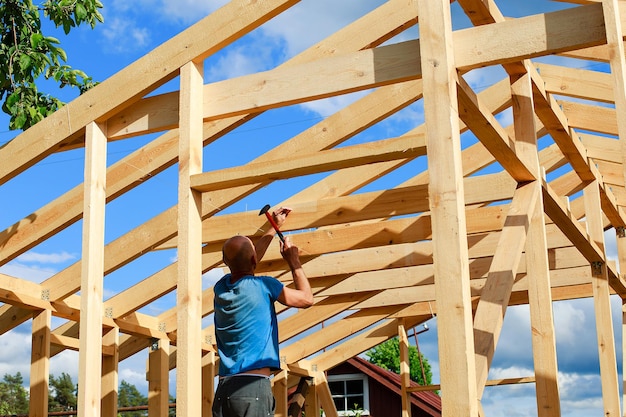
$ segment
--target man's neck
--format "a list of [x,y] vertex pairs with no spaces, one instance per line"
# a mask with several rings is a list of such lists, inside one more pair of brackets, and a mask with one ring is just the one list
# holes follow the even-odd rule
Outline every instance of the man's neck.
[[254,271],[232,271],[230,275],[230,283],[234,283],[241,278],[245,276],[254,276]]

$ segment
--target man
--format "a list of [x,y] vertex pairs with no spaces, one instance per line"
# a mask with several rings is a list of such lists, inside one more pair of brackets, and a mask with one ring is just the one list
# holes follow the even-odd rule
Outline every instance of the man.
[[[231,272],[221,278],[214,287],[214,317],[218,351],[220,359],[219,371],[220,379],[215,395],[213,410],[213,417],[262,417],[274,415],[275,401],[271,390],[270,375],[280,367],[277,318],[273,303],[277,300],[288,307],[307,308],[313,304],[313,297],[310,285],[300,263],[298,248],[287,239],[280,246],[281,254],[290,268],[295,288],[289,288],[273,277],[254,275],[256,267],[275,235],[274,229],[270,227],[255,244],[246,236],[234,236],[225,242],[222,249],[224,262]],[[279,228],[291,211],[287,208],[281,208],[272,214]]]

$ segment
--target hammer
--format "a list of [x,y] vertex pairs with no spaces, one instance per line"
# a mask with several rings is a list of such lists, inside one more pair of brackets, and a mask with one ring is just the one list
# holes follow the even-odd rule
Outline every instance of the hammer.
[[267,204],[259,211],[259,216],[263,214],[265,214],[269,222],[272,226],[276,232],[278,236],[283,244],[285,241],[285,239],[278,226],[269,212],[270,206],[271,205]]

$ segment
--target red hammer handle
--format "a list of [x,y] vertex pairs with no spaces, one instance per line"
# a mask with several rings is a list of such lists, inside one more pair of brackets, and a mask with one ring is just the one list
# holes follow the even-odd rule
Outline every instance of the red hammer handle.
[[270,213],[266,211],[265,214],[268,220],[276,232],[280,239],[284,244],[285,240],[285,239],[278,226]]

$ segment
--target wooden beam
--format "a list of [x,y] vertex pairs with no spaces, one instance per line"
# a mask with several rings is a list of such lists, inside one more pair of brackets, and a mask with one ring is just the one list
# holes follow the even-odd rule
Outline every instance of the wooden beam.
[[[556,344],[552,306],[549,255],[542,194],[540,182],[532,184],[534,196],[537,200],[534,209],[529,212],[529,222],[525,246],[528,289],[528,300],[532,333],[533,356],[536,382],[536,396],[538,416],[545,417],[561,417],[558,384],[558,368],[556,358]],[[526,73],[521,75],[511,77],[511,88],[513,100],[513,111],[516,147],[522,158],[526,160],[536,178],[542,178],[542,170],[538,155],[536,131],[533,127],[535,122],[532,82],[530,75]]]
[[458,80],[458,94],[459,116],[492,154],[508,173],[517,181],[530,181],[536,179],[523,161],[516,155],[514,146],[510,138],[493,115],[487,110],[467,83],[460,77]]
[[102,338],[102,343],[106,347],[110,354],[102,356],[102,400],[101,405],[103,417],[116,417],[118,414],[118,398],[119,376],[118,372],[119,358],[119,330],[116,326],[107,330]]
[[190,188],[190,177],[202,171],[202,110],[203,106],[200,92],[203,84],[203,63],[189,62],[181,70],[179,165],[178,222],[179,238],[178,242],[177,299],[178,360],[176,393],[177,403],[177,414],[190,415],[198,412],[202,408],[201,373],[201,312],[202,308],[201,297],[202,290],[201,277],[202,273],[201,256],[201,194]]
[[474,332],[475,356],[478,397],[482,397],[484,386],[499,337],[511,292],[526,241],[526,235],[534,208],[537,200],[536,183],[532,182],[521,186],[515,192],[500,239],[495,251],[485,286],[482,292],[474,317]]
[[615,109],[602,106],[580,103],[562,100],[557,100],[557,103],[567,118],[568,123],[571,128],[604,134],[613,135],[617,136],[618,130],[616,113]]
[[426,154],[425,138],[422,134],[414,135],[410,134],[397,138],[343,147],[338,149],[324,150],[312,154],[296,155],[282,159],[264,162],[252,163],[242,166],[197,174],[191,178],[191,187],[196,190],[202,192],[258,183],[259,181],[280,180],[350,167],[400,159],[415,158]]
[[[202,405],[202,417],[212,417],[212,408],[214,401],[214,396],[216,389],[215,383],[216,381],[218,364],[215,351],[209,351],[203,356],[202,367],[202,390],[203,394]],[[165,369],[169,369],[166,366]]]
[[165,339],[153,339],[149,348],[146,376],[148,383],[148,417],[166,417],[169,415],[168,411],[169,397],[169,355],[170,347],[169,340]]
[[613,86],[615,97],[615,110],[617,122],[617,128],[621,145],[623,175],[626,182],[626,118],[623,113],[626,111],[626,56],[623,39],[623,31],[622,22],[620,18],[620,9],[618,0],[605,0],[602,3],[604,13],[607,37],[607,46],[609,50],[610,64],[613,81]]
[[38,417],[47,417],[48,413],[49,380],[50,362],[50,354],[51,310],[43,310],[33,315],[32,328],[31,360],[29,402],[29,416]]
[[104,249],[104,229],[106,185],[106,152],[107,146],[106,129],[92,121],[87,127],[86,133],[84,209],[84,215],[82,241],[81,296],[79,370],[79,380],[84,382],[78,386],[78,417],[101,415],[101,379],[92,376],[101,374],[103,307]]
[[572,97],[581,99],[598,101],[606,103],[614,103],[614,97],[613,84],[611,74],[603,72],[542,63],[533,63],[545,83],[546,91],[553,94]]
[[457,63],[453,48],[450,8],[448,1],[419,0],[418,4],[420,13],[420,33],[424,90],[424,117],[427,125],[437,126],[437,129],[427,129],[428,162],[430,179],[429,186],[429,203],[431,214],[434,243],[433,252],[436,280],[437,301],[440,306],[438,343],[442,385],[452,393],[442,398],[442,409],[447,414],[477,417],[476,367],[473,354],[472,313],[469,279],[468,248],[467,249],[464,190],[462,178],[461,155],[457,93]]
[[[610,300],[610,290],[607,270],[605,262],[597,261],[592,263],[591,267],[597,342],[598,343],[602,394],[605,415],[620,415],[619,387],[615,347]],[[603,252],[605,247],[603,227],[601,215],[600,191],[597,183],[593,182],[584,189],[584,195],[586,218],[590,238]]]
[[[559,53],[607,43],[601,4],[593,4],[549,13],[539,14],[461,30],[454,31],[454,55],[457,69],[465,72],[477,68],[491,65],[512,63],[535,57]],[[581,31],[580,27],[585,27],[585,31]]]
[[410,374],[409,351],[409,344],[405,324],[404,326],[405,319],[401,319],[398,324],[398,332],[400,355],[400,368],[401,390],[401,397],[402,409],[401,413],[402,417],[411,417],[411,401],[410,394],[407,390],[411,383]]

